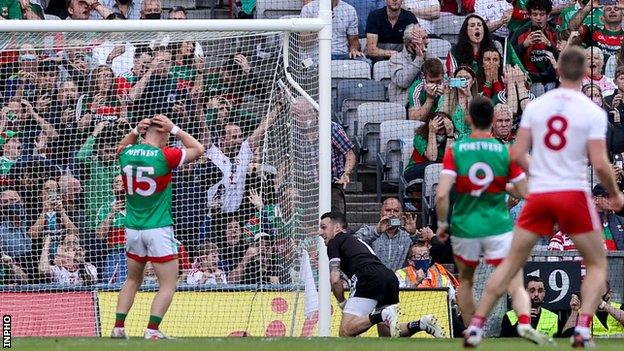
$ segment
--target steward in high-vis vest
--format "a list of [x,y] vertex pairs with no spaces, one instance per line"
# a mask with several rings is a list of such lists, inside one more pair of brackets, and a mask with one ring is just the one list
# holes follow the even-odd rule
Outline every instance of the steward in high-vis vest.
[[[545,289],[544,282],[538,277],[532,276],[528,276],[525,281],[525,287],[531,299],[531,325],[539,332],[552,337],[558,332],[558,315],[542,307],[545,296]],[[501,329],[501,337],[517,337],[516,323],[519,321],[515,311],[511,310],[503,318]]]

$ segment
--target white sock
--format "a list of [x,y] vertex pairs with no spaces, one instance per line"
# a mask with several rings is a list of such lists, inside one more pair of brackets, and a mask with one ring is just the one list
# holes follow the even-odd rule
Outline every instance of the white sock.
[[387,319],[389,312],[388,313],[387,308],[384,308],[381,312],[381,316],[384,321]]
[[582,337],[587,338],[591,337],[590,336],[590,328],[587,327],[575,326],[575,332],[579,333]]

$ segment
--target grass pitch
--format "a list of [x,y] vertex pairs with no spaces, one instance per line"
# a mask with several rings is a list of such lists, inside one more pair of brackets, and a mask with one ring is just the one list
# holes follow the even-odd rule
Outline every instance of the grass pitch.
[[[229,351],[360,351],[439,351],[462,350],[460,339],[449,340],[417,339],[394,339],[360,338],[347,339],[331,338],[324,339],[318,338],[307,339],[299,338],[281,338],[277,339],[259,338],[190,338],[156,341],[144,340],[139,338],[122,341],[105,338],[13,338],[12,349],[17,350],[49,351],[58,350],[107,351],[121,350],[126,351],[204,351],[208,350]],[[540,347],[536,346],[522,339],[486,339],[478,350],[491,351],[567,350],[571,350],[568,339],[556,339],[558,346]],[[596,339],[597,350],[603,351],[621,351],[624,346],[624,339]]]

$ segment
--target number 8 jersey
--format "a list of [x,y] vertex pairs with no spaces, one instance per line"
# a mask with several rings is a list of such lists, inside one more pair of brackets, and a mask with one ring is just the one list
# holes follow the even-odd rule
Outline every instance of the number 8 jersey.
[[520,128],[530,131],[532,143],[529,186],[529,193],[540,193],[578,190],[583,191],[588,191],[587,171],[588,159],[587,153],[589,140],[605,140],[607,130],[607,113],[579,91],[560,88],[550,91],[528,104],[523,114]]
[[137,145],[129,145],[120,152],[120,164],[124,187],[126,191],[126,228],[130,229],[141,230],[166,227],[173,225],[173,220],[171,207],[172,203],[172,187],[171,183],[172,177],[171,170],[183,164],[185,157],[185,150],[170,147],[160,148],[146,144]]
[[469,137],[456,142],[445,153],[442,173],[455,177],[457,197],[453,210],[451,225],[451,233],[455,236],[463,238],[480,238],[503,234],[512,231],[512,225],[506,205],[506,183],[522,180],[526,176],[521,168],[510,161],[509,151],[506,145],[494,138],[477,138]]

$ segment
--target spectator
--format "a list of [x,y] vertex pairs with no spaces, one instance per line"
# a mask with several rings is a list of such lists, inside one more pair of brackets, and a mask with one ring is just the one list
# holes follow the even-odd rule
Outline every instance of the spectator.
[[15,96],[18,89],[24,92],[31,93],[35,93],[39,58],[32,44],[24,44],[19,47],[18,69],[17,73],[9,76],[6,81],[6,87],[4,93],[4,99],[7,100],[10,98]]
[[458,35],[457,43],[452,47],[447,56],[446,63],[446,70],[449,75],[455,72],[458,66],[463,65],[469,66],[473,72],[477,72],[481,69],[479,62],[483,55],[485,49],[493,45],[489,30],[484,20],[476,14],[470,14],[465,19]]
[[[364,58],[364,54],[361,51],[358,34],[358,20],[356,12],[354,8],[346,2],[339,0],[332,0],[332,60],[342,60]],[[319,0],[314,0],[302,7],[301,14],[301,18],[317,18],[319,10]]]
[[157,20],[161,18],[162,12],[162,5],[160,0],[142,0],[141,5],[140,19],[144,19]]
[[242,234],[241,226],[236,216],[228,216],[226,215],[214,226],[216,232],[223,233],[216,240],[218,243],[220,255],[219,264],[219,268],[229,275],[239,265],[244,254],[247,252],[248,244]]
[[355,147],[340,124],[332,121],[332,130],[331,134],[332,148],[332,191],[331,198],[333,212],[346,213],[346,205],[344,193],[344,189],[350,181],[350,177],[355,169],[357,160],[356,155],[354,151]]
[[107,250],[105,267],[103,277],[103,283],[121,283],[125,282],[127,274],[127,259],[125,253],[125,220],[126,216],[125,205],[125,191],[121,175],[117,175],[114,179],[113,184],[113,190],[114,200],[110,203],[105,204],[101,206],[97,214],[98,222],[96,233],[97,238],[106,241]]
[[123,73],[116,78],[115,86],[117,90],[115,94],[122,96],[129,93],[138,80],[142,78],[149,69],[152,61],[152,53],[146,49],[137,49],[134,53],[133,64],[129,71]]
[[150,118],[157,114],[171,115],[172,110],[177,98],[177,82],[171,73],[172,57],[172,53],[166,49],[160,48],[153,53],[153,58],[149,67],[142,77],[137,81],[128,94],[129,99],[136,107],[133,114],[133,119]]
[[584,85],[592,83],[599,86],[604,97],[614,94],[616,87],[612,79],[602,74],[604,63],[604,56],[602,51],[600,48],[591,46],[585,50],[587,61],[587,69],[586,76],[583,80],[582,84]]
[[584,0],[578,0],[571,6],[566,7],[560,14],[560,23],[557,27],[557,31],[561,32],[570,29],[570,22],[583,7],[590,5],[591,16],[585,16],[581,24],[589,26],[593,24],[602,24],[603,8],[602,6],[591,6],[592,1]]
[[229,273],[228,278],[229,282],[243,284],[280,284],[280,277],[285,276],[281,271],[283,269],[277,263],[273,256],[273,245],[272,240],[269,234],[262,232],[254,235],[254,243],[248,247],[239,264],[236,268]]
[[513,5],[512,17],[507,25],[508,29],[513,33],[519,28],[526,24],[529,20],[529,14],[526,7],[528,1],[524,0],[511,0],[511,4]]
[[380,212],[380,221],[375,225],[364,225],[354,234],[367,244],[370,245],[383,264],[389,269],[395,271],[403,267],[409,250],[412,243],[412,236],[416,234],[416,226],[414,217],[412,215],[403,213],[402,207],[398,198],[392,197],[385,200],[382,205]]
[[[63,169],[67,169],[74,166],[73,163],[74,155],[83,141],[83,138],[86,134],[79,127],[82,125],[76,121],[77,109],[78,91],[76,84],[71,81],[65,81],[59,85],[58,99],[51,102],[50,112],[48,115],[48,119],[58,133],[58,136],[49,140],[49,146],[52,152],[48,156],[49,159],[57,164]],[[83,129],[89,127],[84,124],[90,124],[90,119],[84,118],[82,122]]]
[[94,67],[91,48],[86,47],[88,44],[83,40],[75,38],[71,41],[68,37],[65,42],[70,47],[65,47],[60,56],[61,60],[60,71],[60,81],[73,81],[80,92],[85,92],[90,88],[87,86],[90,70]]
[[97,124],[91,135],[89,136],[76,155],[76,160],[84,175],[82,179],[84,180],[85,198],[86,228],[89,232],[94,233],[98,222],[97,214],[102,205],[110,203],[113,196],[112,191],[112,184],[115,177],[119,172],[118,166],[116,162],[117,156],[116,149],[117,145],[123,134],[117,127],[111,126],[109,122],[105,121]]
[[43,247],[38,266],[39,272],[45,276],[50,277],[54,283],[63,285],[80,286],[94,285],[97,281],[97,269],[91,264],[85,262],[85,249],[80,244],[78,236],[68,233],[63,239],[57,250],[54,259],[54,265],[50,265],[50,251],[51,239],[49,235],[45,236]]
[[355,8],[358,20],[358,32],[360,38],[366,38],[366,32],[368,15],[374,10],[380,9],[385,6],[385,0],[342,0],[350,5]]
[[72,235],[78,237],[79,235],[78,229],[69,217],[66,212],[60,197],[58,183],[53,180],[48,180],[44,183],[43,188],[40,192],[39,197],[42,203],[42,208],[31,228],[29,230],[29,234],[31,238],[36,239],[42,236],[49,236],[52,240],[52,248],[55,249],[57,244],[56,240],[61,236],[66,235]]
[[125,117],[127,113],[122,103],[116,94],[114,83],[114,74],[111,68],[105,65],[100,65],[91,73],[89,81],[89,89],[88,93],[81,95],[77,101],[78,114],[80,117],[79,125],[81,130],[87,130],[103,121],[107,121],[113,123],[121,117]]
[[390,79],[388,90],[389,101],[397,103],[405,106],[408,101],[408,92],[415,79],[419,76],[425,57],[428,41],[426,32],[420,26],[413,24],[409,24],[406,28],[403,34],[404,44],[404,49],[400,52],[392,56],[389,61]]
[[213,243],[208,243],[199,248],[200,255],[195,260],[193,264],[192,269],[188,275],[186,282],[191,285],[220,284],[227,284],[226,273],[219,268],[219,251],[217,246]]
[[608,112],[608,116],[610,124],[611,136],[608,130],[607,137],[609,151],[613,153],[620,153],[624,152],[624,146],[622,142],[624,141],[624,121],[622,120],[624,116],[624,104],[622,104],[622,100],[624,89],[624,67],[620,67],[615,74],[615,79],[616,89],[613,94],[604,98],[604,107]]
[[101,44],[96,46],[92,50],[93,63],[99,66],[105,65],[111,68],[114,74],[114,77],[117,77],[124,73],[128,72],[132,67],[134,55],[136,49],[134,45],[123,38],[113,34],[109,34]]
[[[605,294],[603,296],[597,311],[593,318],[591,325],[591,334],[597,337],[615,337],[624,334],[624,304],[612,301],[612,292],[609,281],[607,281]],[[580,293],[573,294],[570,301],[571,313],[562,329],[562,336],[566,337],[572,335],[574,327],[578,318],[582,302],[582,298]]]
[[510,40],[512,45],[527,71],[533,84],[531,89],[538,97],[543,92],[553,89],[557,80],[556,73],[552,63],[552,58],[548,57],[547,53],[556,54],[556,41],[554,28],[547,21],[552,10],[552,4],[551,0],[528,0],[527,7],[530,15],[531,21],[515,31]]
[[433,21],[440,17],[440,10],[441,8],[439,0],[404,0],[403,8],[411,12],[416,16],[418,23],[426,32],[429,35],[435,36],[433,31],[435,30]]
[[10,256],[4,253],[0,246],[0,286],[4,285],[19,284],[25,284],[28,280],[28,276],[17,262]]
[[535,99],[535,95],[529,91],[526,75],[519,67],[513,67],[507,64],[504,69],[504,73],[501,78],[505,88],[493,97],[493,99],[497,104],[506,104],[512,112],[514,116],[520,116],[529,102]]
[[89,20],[91,12],[95,11],[99,14],[101,18],[106,18],[112,13],[109,9],[100,3],[96,0],[67,0],[67,10],[69,15],[65,20]]
[[[9,130],[0,131],[0,145],[2,148],[2,152],[0,158],[0,176],[3,180],[0,184],[6,185],[4,177],[8,176],[9,173],[12,167],[17,161],[21,155],[21,143],[18,136],[16,132]],[[3,109],[3,113],[9,113]],[[5,116],[0,118],[6,118]]]
[[599,85],[592,83],[587,84],[583,85],[582,90],[583,94],[584,94],[588,97],[597,105],[601,107],[603,107],[604,103],[604,100],[602,90]]
[[195,55],[195,46],[200,44],[193,41],[183,41],[178,43],[175,43],[173,51],[173,64],[170,73],[176,81],[177,91],[185,90],[190,91],[194,88],[199,89],[203,88],[203,82],[205,63],[204,59]]
[[58,135],[54,127],[43,118],[28,101],[23,99],[20,101],[14,98],[16,102],[19,101],[19,106],[17,116],[17,118],[13,121],[12,130],[19,133],[20,139],[22,142],[23,154],[27,154],[32,155],[36,149],[35,145],[37,137],[44,132],[49,137],[57,137]]
[[[103,0],[102,5],[111,11],[111,14],[121,14],[125,19],[129,19],[134,20],[140,19],[141,0]],[[92,12],[89,19],[94,20],[100,20],[108,17],[104,17],[98,12]]]
[[437,58],[430,58],[424,61],[422,69],[423,73],[415,79],[409,88],[408,95],[408,119],[421,121],[429,118],[431,113],[435,110],[444,91],[443,80],[444,70],[442,62]]
[[606,62],[610,56],[615,55],[620,48],[624,35],[624,30],[622,27],[622,9],[617,5],[609,5],[603,7],[603,13],[601,17],[604,23],[598,22],[594,23],[593,27],[584,23],[588,14],[593,7],[602,7],[595,1],[589,1],[584,7],[576,13],[575,17],[570,22],[570,30],[579,30],[580,38],[586,47],[599,47],[604,52],[604,61]]
[[432,262],[429,251],[429,247],[427,243],[423,241],[418,241],[410,246],[407,259],[407,266],[395,272],[399,281],[399,287],[404,288],[449,288],[449,298],[455,301],[455,289],[459,284],[456,278],[445,267],[438,263]]
[[441,12],[452,13],[450,14],[458,15],[460,14],[457,1],[453,0],[440,0],[441,6]]
[[237,15],[238,20],[239,19],[254,19],[255,15],[255,12],[256,0],[240,0],[240,4],[241,4],[240,10]]
[[[558,315],[542,307],[546,295],[546,291],[544,283],[539,277],[531,276],[525,277],[525,288],[531,301],[531,326],[539,332],[552,337],[558,332]],[[518,318],[516,312],[512,309],[505,314],[502,321],[500,337],[518,337],[517,328]]]
[[173,6],[169,11],[168,15],[168,19],[176,20],[180,20],[187,19],[187,11],[185,7],[181,6]]
[[32,3],[27,0],[7,0],[9,1],[3,2],[2,11],[0,15],[2,19],[18,19],[37,20],[44,19],[43,15],[43,11],[40,5],[36,3]]
[[21,266],[26,267],[32,260],[32,239],[27,232],[28,228],[25,216],[25,209],[20,195],[15,190],[5,190],[0,195],[0,208],[1,212],[0,223],[0,250],[3,254],[12,258],[12,261],[17,263]]
[[206,77],[205,95],[209,98],[217,96],[222,96],[230,100],[234,109],[238,108],[242,101],[244,95],[254,90],[253,85],[253,81],[251,78],[251,66],[246,56],[239,53],[230,55],[222,65],[218,71],[209,72]]
[[[503,82],[503,69],[502,56],[494,46],[484,49],[479,65],[481,69],[476,72],[479,86],[478,91],[482,92],[482,95],[494,100],[496,96],[497,98],[499,93],[505,89],[505,86]],[[499,101],[492,101],[494,105]]]
[[504,46],[505,38],[509,37],[510,32],[507,25],[511,19],[513,11],[513,5],[505,0],[475,0],[475,13],[480,16],[486,21],[489,31],[492,35],[492,39],[501,42]]
[[477,91],[476,75],[470,67],[463,65],[457,68],[453,77],[462,79],[461,87],[445,89],[444,94],[439,103],[437,111],[446,113],[451,116],[451,119],[455,128],[455,139],[459,140],[467,136],[471,133],[470,127],[464,119],[465,115],[468,111],[468,107],[473,98],[478,96]]
[[374,61],[385,60],[389,59],[392,55],[401,50],[403,46],[404,31],[409,24],[415,24],[419,22],[414,15],[410,12],[401,8],[404,0],[386,0],[386,6],[380,9],[371,12],[368,17],[366,30],[367,40],[367,53]]
[[512,133],[513,114],[510,108],[505,104],[499,104],[494,107],[494,111],[492,127],[492,136],[500,141],[505,144],[513,144],[515,137],[514,133]]
[[425,168],[430,164],[442,162],[446,148],[450,146],[454,140],[455,136],[455,130],[452,122],[448,114],[441,112],[436,112],[423,121],[424,123],[416,129],[413,144],[414,149],[408,164],[405,168],[404,173],[404,177],[407,182],[417,179],[423,179]]

